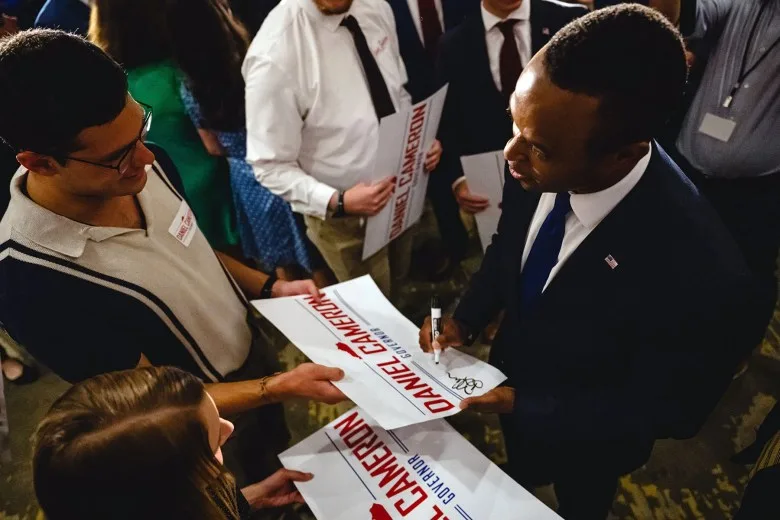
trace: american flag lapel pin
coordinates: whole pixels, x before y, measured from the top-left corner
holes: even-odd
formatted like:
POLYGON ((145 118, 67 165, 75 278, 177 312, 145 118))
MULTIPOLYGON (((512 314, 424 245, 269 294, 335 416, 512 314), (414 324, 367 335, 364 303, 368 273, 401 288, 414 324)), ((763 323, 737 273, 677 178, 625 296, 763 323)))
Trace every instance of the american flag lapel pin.
POLYGON ((548 27, 544 27, 541 32, 542 32, 543 35, 548 36, 550 35, 550 30, 548 27))
POLYGON ((608 255, 605 259, 605 261, 610 268, 614 270, 614 269, 618 267, 618 263, 612 255, 608 255))

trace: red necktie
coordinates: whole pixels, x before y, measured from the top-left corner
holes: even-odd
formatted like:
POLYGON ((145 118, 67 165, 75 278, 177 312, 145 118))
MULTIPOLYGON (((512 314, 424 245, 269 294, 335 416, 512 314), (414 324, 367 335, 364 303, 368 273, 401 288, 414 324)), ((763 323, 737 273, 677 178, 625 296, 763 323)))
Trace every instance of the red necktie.
POLYGON ((423 40, 425 48, 430 54, 434 53, 438 41, 442 34, 442 30, 435 4, 435 0, 418 0, 419 12, 423 36, 423 40))
POLYGON ((510 19, 499 23, 497 26, 504 36, 504 41, 501 48, 499 61, 502 92, 508 100, 515 88, 518 79, 522 71, 522 65, 515 38, 514 29, 514 25, 520 21, 515 19, 510 19))

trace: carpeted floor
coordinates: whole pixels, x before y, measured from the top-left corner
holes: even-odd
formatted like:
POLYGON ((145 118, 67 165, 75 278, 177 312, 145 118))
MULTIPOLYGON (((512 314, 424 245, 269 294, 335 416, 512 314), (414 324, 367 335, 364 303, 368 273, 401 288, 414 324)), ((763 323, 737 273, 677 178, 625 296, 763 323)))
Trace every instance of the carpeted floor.
MULTIPOLYGON (((765 342, 753 357, 744 375, 735 380, 705 427, 696 438, 685 441, 662 441, 657 444, 651 459, 646 466, 621 480, 619 492, 613 507, 613 519, 705 519, 709 520, 730 519, 736 510, 747 478, 748 469, 730 462, 731 455, 752 441, 756 429, 780 394, 780 310, 778 310, 765 342)), ((25 387, 7 386, 7 393, 13 462, 0 469, 0 520, 30 520, 43 518, 34 500, 29 467, 29 438, 37 422, 51 403, 67 386, 49 372, 35 383, 25 387)), ((429 297, 434 291, 451 307, 471 272, 477 267, 479 255, 475 252, 459 274, 449 281, 438 285, 411 282, 403 289, 402 309, 417 324, 423 319, 429 297)), ((464 412, 452 418, 451 423, 495 463, 502 464, 506 459, 502 437, 496 416, 464 412)), ((294 401, 287 406, 288 423, 296 442, 330 421, 352 405, 347 403, 337 406, 294 401)), ((279 339, 280 358, 289 369, 305 359, 296 348, 279 339)), ((554 495, 550 489, 541 489, 536 492, 546 503, 554 505, 554 495)), ((487 346, 479 345, 471 352, 486 358, 487 346)))

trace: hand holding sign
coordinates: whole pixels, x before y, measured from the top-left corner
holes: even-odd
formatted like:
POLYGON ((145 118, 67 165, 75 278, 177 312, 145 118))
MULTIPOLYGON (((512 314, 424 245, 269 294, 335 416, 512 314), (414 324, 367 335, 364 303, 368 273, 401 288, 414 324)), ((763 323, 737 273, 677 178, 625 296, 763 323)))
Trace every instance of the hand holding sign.
POLYGON ((339 381, 344 377, 344 373, 341 369, 328 367, 311 363, 305 363, 290 371, 282 373, 270 379, 267 385, 267 390, 272 398, 279 401, 290 398, 305 398, 323 402, 329 404, 336 404, 347 399, 343 392, 333 385, 331 381, 339 381))
POLYGON ((474 411, 485 413, 510 413, 514 410, 515 389, 507 386, 500 386, 492 390, 481 396, 466 398, 460 404, 461 409, 470 409, 474 411))
POLYGON ((441 144, 438 139, 434 140, 431 146, 426 155, 424 166, 426 172, 430 173, 432 171, 437 167, 440 161, 442 155, 443 149, 441 144))
POLYGON ((454 192, 455 197, 458 204, 462 210, 470 214, 476 214, 482 212, 490 206, 490 202, 489 199, 475 194, 471 192, 468 185, 468 181, 462 181, 455 187, 454 192))
POLYGON ((371 184, 360 183, 347 190, 344 194, 344 210, 349 215, 373 216, 379 213, 387 204, 395 190, 395 177, 389 176, 371 184))
POLYGON ((241 489, 242 493, 249 503, 253 510, 276 507, 280 507, 295 503, 305 503, 304 499, 293 483, 310 481, 314 476, 310 473, 306 473, 282 468, 264 480, 241 489))

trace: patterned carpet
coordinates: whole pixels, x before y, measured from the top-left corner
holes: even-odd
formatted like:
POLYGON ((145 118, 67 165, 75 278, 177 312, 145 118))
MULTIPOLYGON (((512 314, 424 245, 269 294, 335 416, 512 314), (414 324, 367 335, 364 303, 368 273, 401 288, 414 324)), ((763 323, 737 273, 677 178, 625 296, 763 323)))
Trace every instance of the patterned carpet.
MULTIPOLYGON (((696 438, 685 441, 664 441, 658 442, 648 465, 621 479, 619 492, 613 507, 613 519, 657 520, 698 519, 716 520, 733 518, 747 479, 748 469, 730 462, 731 455, 751 442, 757 428, 780 394, 780 310, 778 310, 763 345, 757 350, 744 374, 733 383, 705 427, 696 438)), ((33 498, 29 465, 29 438, 35 425, 53 400, 64 390, 65 384, 50 373, 31 386, 7 388, 9 419, 12 430, 11 448, 14 455, 12 463, 0 469, 0 520, 38 520, 43 518, 33 498)), ((401 309, 417 324, 422 321, 430 295, 436 292, 451 308, 469 277, 466 273, 475 271, 480 257, 475 251, 460 273, 451 280, 437 285, 411 282, 403 289, 401 309)), ((467 411, 453 417, 451 423, 470 441, 500 466, 507 460, 497 416, 476 414, 467 411)), ((295 443, 351 407, 350 403, 334 406, 305 402, 294 402, 287 405, 287 418, 295 443)), ((280 337, 276 342, 282 363, 290 368, 306 360, 299 351, 280 337)), ((539 489, 536 494, 545 502, 554 506, 554 495, 550 489, 539 489)), ((471 352, 485 360, 487 354, 487 346, 477 345, 471 352)))

